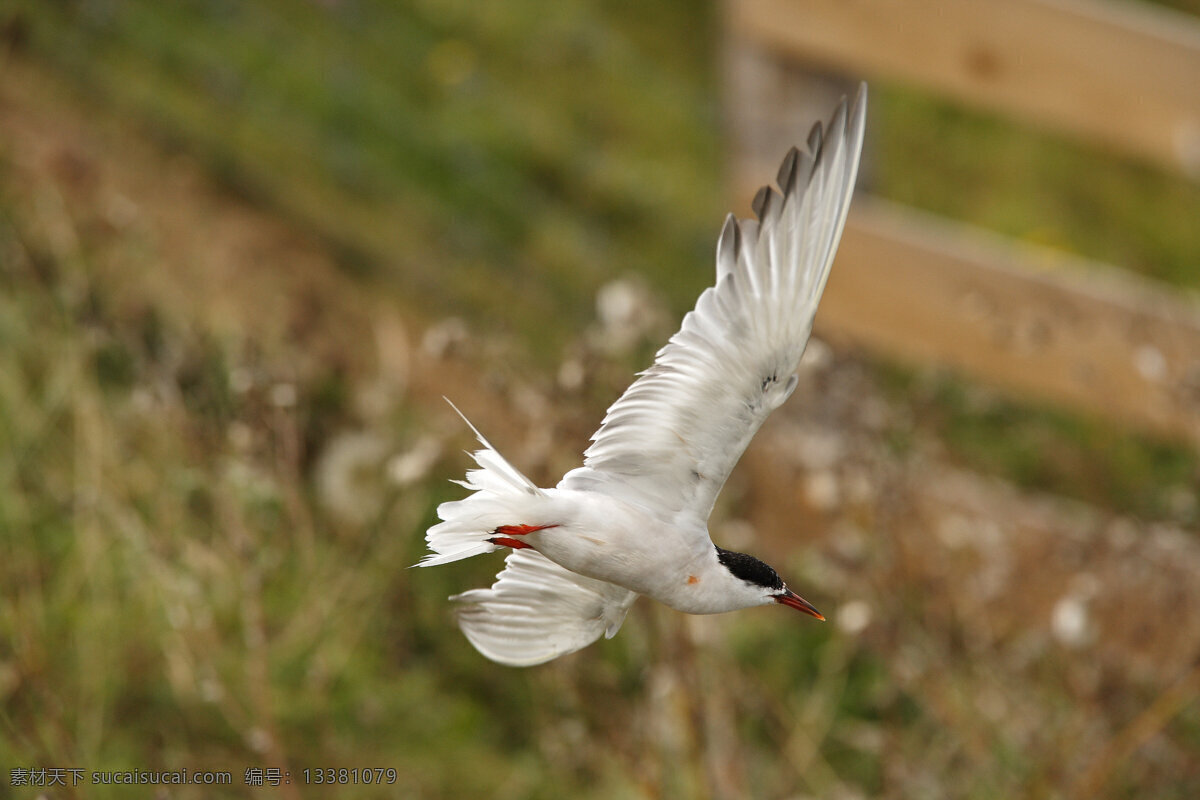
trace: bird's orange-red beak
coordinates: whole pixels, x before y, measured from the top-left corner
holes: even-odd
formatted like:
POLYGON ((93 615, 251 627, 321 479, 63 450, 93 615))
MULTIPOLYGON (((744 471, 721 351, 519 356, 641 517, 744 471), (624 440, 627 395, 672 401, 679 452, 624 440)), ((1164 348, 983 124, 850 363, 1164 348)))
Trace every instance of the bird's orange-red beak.
POLYGON ((813 606, 808 602, 790 590, 785 588, 784 592, 773 596, 776 602, 790 607, 812 616, 821 621, 825 621, 825 617, 813 606))

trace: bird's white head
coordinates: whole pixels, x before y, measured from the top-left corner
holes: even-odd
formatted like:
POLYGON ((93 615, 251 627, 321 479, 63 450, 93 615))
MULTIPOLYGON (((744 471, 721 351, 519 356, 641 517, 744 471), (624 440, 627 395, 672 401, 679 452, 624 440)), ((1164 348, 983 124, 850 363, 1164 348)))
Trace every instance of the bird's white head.
POLYGON ((744 601, 744 606, 765 605, 775 602, 796 609, 824 621, 824 616, 808 602, 788 588, 773 568, 755 557, 742 553, 730 551, 717 547, 718 562, 737 580, 737 593, 744 601))

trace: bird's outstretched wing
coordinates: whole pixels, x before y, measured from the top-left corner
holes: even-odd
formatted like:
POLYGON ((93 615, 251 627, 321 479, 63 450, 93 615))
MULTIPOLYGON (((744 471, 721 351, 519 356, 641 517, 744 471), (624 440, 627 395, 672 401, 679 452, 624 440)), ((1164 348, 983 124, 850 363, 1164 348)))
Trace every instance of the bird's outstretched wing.
POLYGON ((554 563, 533 549, 513 550, 506 558, 506 565, 491 588, 472 590, 452 597, 462 604, 458 613, 460 626, 471 643, 488 659, 510 666, 529 666, 542 663, 583 648, 605 634, 609 639, 617 632, 637 594, 622 587, 576 574, 554 563))
POLYGON ((726 478, 769 413, 783 403, 795 388, 798 367, 843 228, 856 177, 865 123, 866 89, 863 85, 849 110, 844 99, 825 129, 814 125, 804 152, 794 148, 786 155, 778 175, 779 192, 764 186, 753 202, 757 220, 727 219, 717 246, 717 283, 702 293, 694 309, 684 317, 681 328, 657 354, 654 362, 609 409, 586 454, 583 466, 566 474, 559 487, 604 492, 655 509, 669 517, 692 513, 705 521, 726 478))

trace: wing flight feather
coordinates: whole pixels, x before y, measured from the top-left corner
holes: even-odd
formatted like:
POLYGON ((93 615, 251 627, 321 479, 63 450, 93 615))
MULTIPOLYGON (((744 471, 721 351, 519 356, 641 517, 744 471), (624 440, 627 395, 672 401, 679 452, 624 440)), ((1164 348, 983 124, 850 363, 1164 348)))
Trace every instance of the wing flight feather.
POLYGON ((796 386, 796 374, 844 224, 858 168, 865 120, 866 92, 864 84, 849 109, 843 100, 826 127, 814 126, 804 151, 792 148, 778 171, 779 192, 764 186, 753 202, 757 220, 727 218, 717 244, 717 282, 705 291, 652 363, 609 409, 585 454, 584 465, 563 477, 559 487, 605 492, 659 511, 667 517, 690 513, 706 520, 725 480, 766 417, 787 399, 796 386))
POLYGON ((467 591, 452 598, 461 604, 458 613, 460 627, 471 643, 484 655, 494 661, 511 666, 529 666, 542 663, 582 648, 604 635, 610 638, 617 632, 637 595, 631 591, 613 584, 576 574, 551 561, 532 548, 511 551, 492 588, 467 591))

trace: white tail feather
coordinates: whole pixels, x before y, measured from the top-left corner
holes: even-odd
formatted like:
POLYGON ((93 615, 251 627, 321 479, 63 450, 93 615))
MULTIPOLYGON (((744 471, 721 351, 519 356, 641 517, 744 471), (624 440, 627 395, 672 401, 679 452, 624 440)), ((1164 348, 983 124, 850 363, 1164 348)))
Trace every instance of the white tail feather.
POLYGON ((441 522, 427 530, 426 539, 431 551, 417 565, 423 567, 439 565, 495 551, 501 547, 489 541, 498 526, 523 522, 529 517, 530 499, 544 499, 545 493, 502 457, 499 453, 454 404, 446 399, 473 432, 484 448, 469 454, 480 468, 467 471, 465 481, 453 481, 473 492, 466 498, 441 504, 436 511, 441 522))

